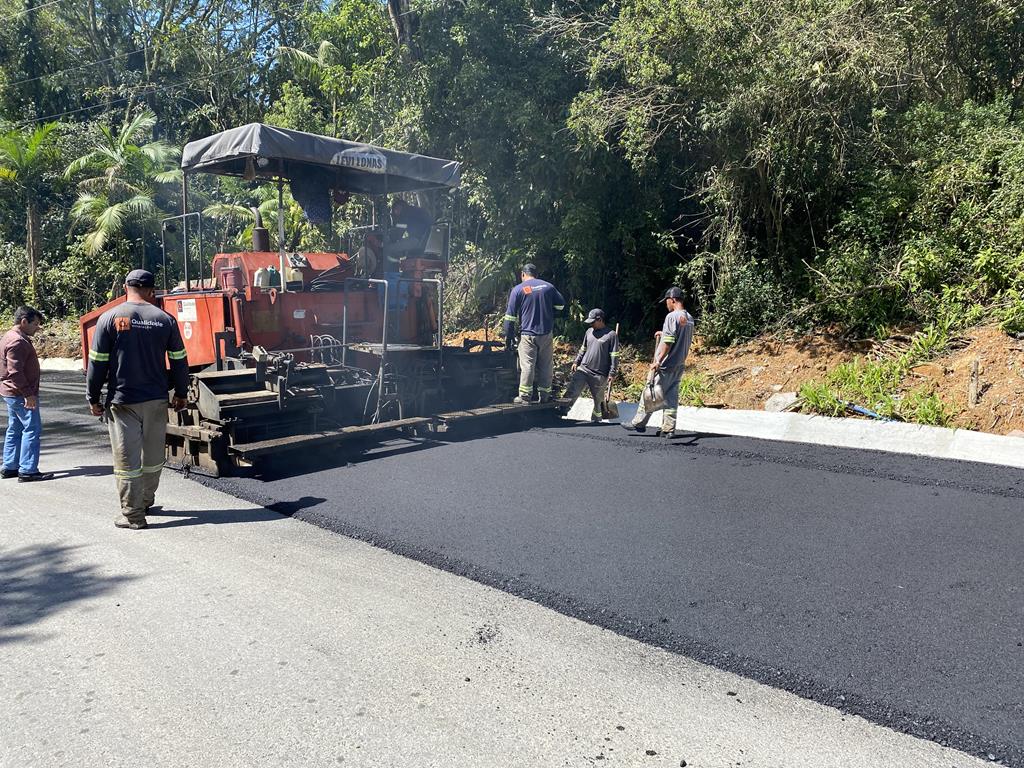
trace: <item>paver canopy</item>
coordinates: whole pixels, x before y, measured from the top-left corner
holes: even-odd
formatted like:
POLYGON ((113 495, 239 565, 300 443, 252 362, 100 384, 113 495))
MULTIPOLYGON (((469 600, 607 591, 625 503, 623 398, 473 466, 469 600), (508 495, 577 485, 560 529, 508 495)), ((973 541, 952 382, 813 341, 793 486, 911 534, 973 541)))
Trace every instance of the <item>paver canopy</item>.
POLYGON ((455 188, 460 184, 461 164, 455 161, 386 149, 372 145, 253 123, 225 131, 188 143, 183 150, 181 167, 184 171, 253 178, 257 177, 292 180, 306 176, 317 168, 335 174, 330 187, 348 192, 378 195, 399 192, 412 192, 438 188, 455 188))

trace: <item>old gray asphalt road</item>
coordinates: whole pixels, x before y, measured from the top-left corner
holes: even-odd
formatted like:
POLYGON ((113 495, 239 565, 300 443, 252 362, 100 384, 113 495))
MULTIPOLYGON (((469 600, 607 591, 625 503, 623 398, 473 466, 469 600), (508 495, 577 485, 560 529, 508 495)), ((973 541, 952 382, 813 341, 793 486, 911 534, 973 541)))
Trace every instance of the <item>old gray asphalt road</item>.
POLYGON ((1022 486, 1018 474, 996 468, 709 436, 677 439, 670 446, 610 427, 560 428, 421 447, 387 446, 370 462, 353 457, 352 465, 281 469, 276 476, 214 483, 233 494, 530 598, 587 621, 924 737, 1023 766, 1024 724, 1021 578, 1022 486))

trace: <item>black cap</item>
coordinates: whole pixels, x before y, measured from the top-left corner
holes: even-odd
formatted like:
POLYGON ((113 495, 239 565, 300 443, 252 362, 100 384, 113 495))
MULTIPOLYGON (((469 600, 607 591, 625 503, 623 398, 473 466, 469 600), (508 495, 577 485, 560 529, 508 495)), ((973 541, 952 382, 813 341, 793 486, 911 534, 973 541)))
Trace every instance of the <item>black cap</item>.
POLYGON ((684 294, 681 288, 674 286, 666 290, 659 300, 659 303, 669 299, 674 299, 682 301, 684 298, 684 294))
POLYGON ((598 320, 605 320, 605 314, 602 309, 595 308, 590 310, 587 317, 584 322, 589 325, 593 323, 598 320))
POLYGON ((134 287, 151 288, 155 286, 155 276, 150 272, 143 269, 136 269, 128 273, 125 280, 126 285, 134 287))
POLYGON ((531 263, 525 263, 521 268, 521 272, 532 276, 536 276, 537 272, 537 266, 531 263))

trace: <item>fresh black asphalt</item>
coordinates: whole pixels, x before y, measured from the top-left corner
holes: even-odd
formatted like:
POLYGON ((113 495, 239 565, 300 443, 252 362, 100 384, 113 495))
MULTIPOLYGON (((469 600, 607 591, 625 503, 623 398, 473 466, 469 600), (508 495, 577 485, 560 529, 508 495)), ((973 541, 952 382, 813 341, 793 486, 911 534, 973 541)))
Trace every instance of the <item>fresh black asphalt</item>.
POLYGON ((1016 766, 1024 764, 1024 472, 986 465, 711 435, 682 435, 671 441, 623 432, 618 426, 558 426, 429 444, 397 441, 362 453, 340 449, 274 462, 256 477, 203 480, 228 493, 523 596, 590 622, 913 734, 1016 766))

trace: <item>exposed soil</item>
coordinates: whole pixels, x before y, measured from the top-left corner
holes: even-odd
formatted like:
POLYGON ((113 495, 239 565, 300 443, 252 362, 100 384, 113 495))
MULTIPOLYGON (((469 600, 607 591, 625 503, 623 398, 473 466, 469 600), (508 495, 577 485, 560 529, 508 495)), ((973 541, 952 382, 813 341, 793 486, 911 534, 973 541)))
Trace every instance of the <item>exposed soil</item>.
MULTIPOLYGON (((705 404, 715 407, 760 410, 771 396, 778 392, 798 392, 804 382, 823 379, 832 368, 860 356, 876 360, 905 351, 915 330, 907 327, 887 341, 852 340, 833 330, 790 338, 766 337, 725 349, 709 347, 696 338, 688 363, 688 373, 702 373, 713 386, 705 404)), ((924 386, 931 389, 946 403, 953 417, 951 426, 1002 434, 1024 429, 1024 342, 1010 337, 993 324, 962 332, 950 352, 913 368, 901 385, 903 391, 924 386), (978 402, 972 407, 968 403, 973 361, 978 360, 978 402)), ((623 348, 620 377, 613 391, 621 397, 629 385, 644 382, 652 349, 623 348)), ((556 384, 566 382, 576 344, 564 343, 556 344, 556 384)), ((482 328, 451 336, 447 343, 460 343, 463 338, 484 339, 482 328)))
POLYGON ((32 340, 38 356, 42 358, 82 358, 81 345, 77 321, 62 321, 47 321, 32 340))

